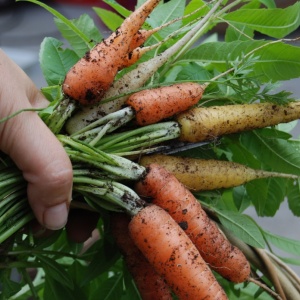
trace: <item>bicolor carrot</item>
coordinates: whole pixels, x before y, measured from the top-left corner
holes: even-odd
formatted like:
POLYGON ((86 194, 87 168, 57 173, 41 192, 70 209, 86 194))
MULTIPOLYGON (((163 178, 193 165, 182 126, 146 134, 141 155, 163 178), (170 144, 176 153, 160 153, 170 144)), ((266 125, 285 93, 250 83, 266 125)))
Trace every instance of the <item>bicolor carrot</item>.
POLYGON ((158 164, 150 164, 147 168, 147 175, 137 183, 136 188, 137 193, 141 196, 151 198, 152 203, 156 204, 166 210, 183 229, 198 249, 200 253, 209 266, 225 278, 234 282, 244 282, 249 278, 250 272, 250 266, 247 260, 241 251, 230 243, 224 236, 213 221, 207 216, 200 203, 188 189, 176 179, 177 178, 158 164))
POLYGON ((130 217, 123 213, 112 213, 110 219, 110 226, 111 232, 117 245, 118 246, 123 257, 128 270, 132 276, 142 299, 145 300, 154 300, 158 299, 163 300, 172 300, 172 294, 170 289, 164 280, 154 269, 134 243, 129 235, 128 227, 130 222, 130 217))

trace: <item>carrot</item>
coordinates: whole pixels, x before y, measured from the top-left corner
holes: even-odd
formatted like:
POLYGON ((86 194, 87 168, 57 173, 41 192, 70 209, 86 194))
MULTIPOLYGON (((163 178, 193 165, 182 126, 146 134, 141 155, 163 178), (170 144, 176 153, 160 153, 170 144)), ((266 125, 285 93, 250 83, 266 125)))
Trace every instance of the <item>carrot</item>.
POLYGON ((126 18, 117 31, 103 41, 99 43, 93 48, 70 69, 66 76, 62 87, 64 94, 70 98, 77 100, 84 105, 91 104, 100 101, 106 91, 111 85, 120 67, 127 56, 130 51, 130 46, 132 39, 143 24, 148 16, 160 1, 158 0, 148 0, 136 10, 127 18, 126 18))
POLYGON ((158 164, 150 164, 147 168, 147 175, 136 184, 136 192, 143 197, 152 197, 152 202, 166 210, 183 229, 198 249, 204 260, 208 263, 211 268, 227 279, 237 283, 246 281, 249 277, 250 273, 250 265, 242 252, 231 244, 224 236, 213 221, 209 219, 205 212, 202 208, 200 204, 190 191, 185 188, 174 176, 158 164))
POLYGON ((156 123, 161 120, 172 116, 187 109, 198 102, 201 98, 205 89, 205 85, 201 85, 196 83, 189 82, 187 83, 183 83, 151 89, 143 90, 131 95, 126 102, 126 104, 132 107, 136 114, 136 122, 140 125, 147 125, 156 123))
POLYGON ((166 211, 155 205, 151 205, 146 207, 133 217, 129 225, 129 232, 132 239, 137 246, 160 275, 163 276, 170 287, 178 297, 182 300, 186 299, 190 300, 227 299, 226 294, 215 278, 211 271, 202 258, 195 246, 184 232, 176 223, 166 211))
POLYGON ((299 178, 296 175, 265 171, 263 170, 253 169, 241 164, 229 161, 222 161, 211 159, 207 160, 187 157, 171 156, 159 154, 151 155, 141 157, 139 164, 143 166, 146 166, 152 163, 158 164, 174 175, 182 184, 190 190, 197 191, 210 190, 233 187, 241 185, 253 180, 263 178, 277 177, 295 179, 299 178))
MULTIPOLYGON (((123 75, 120 79, 114 81, 110 87, 103 96, 102 100, 107 100, 116 96, 117 98, 106 103, 102 103, 99 105, 91 106, 83 108, 70 118, 66 126, 72 130, 79 130, 88 124, 93 120, 98 119, 99 116, 102 116, 118 110, 123 106, 128 97, 128 93, 139 89, 144 86, 148 79, 152 77, 157 71, 161 67, 167 62, 187 44, 195 36, 205 31, 210 25, 210 20, 212 20, 214 14, 221 4, 222 0, 218 0, 208 13, 202 19, 177 42, 160 54, 146 61, 139 64, 132 70, 123 75)), ((75 131, 70 131, 69 134, 71 134, 75 131)))
POLYGON ((130 222, 130 217, 123 213, 111 213, 110 226, 111 232, 124 258, 125 263, 139 291, 140 295, 143 300, 153 300, 157 299, 166 300, 173 300, 170 288, 167 285, 163 279, 154 269, 134 243, 129 235, 128 227, 130 222))
POLYGON ((278 105, 270 103, 258 103, 250 104, 230 105, 206 107, 198 107, 182 113, 178 115, 176 119, 181 128, 180 141, 197 142, 205 140, 211 140, 222 135, 271 126, 292 121, 298 119, 300 116, 300 101, 296 101, 283 105, 278 105))

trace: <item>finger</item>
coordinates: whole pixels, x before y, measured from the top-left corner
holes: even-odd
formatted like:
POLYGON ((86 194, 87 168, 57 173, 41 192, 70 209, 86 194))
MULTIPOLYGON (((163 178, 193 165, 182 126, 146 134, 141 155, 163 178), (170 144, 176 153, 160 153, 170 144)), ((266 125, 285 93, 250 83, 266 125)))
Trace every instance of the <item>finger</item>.
MULTIPOLYGON (((67 223, 68 210, 71 198, 72 184, 72 166, 68 157, 63 147, 54 135, 35 112, 24 112, 0 125, 0 148, 11 157, 22 172, 24 177, 28 183, 28 198, 36 217, 41 224, 47 228, 54 230, 62 228, 67 223)), ((45 100, 31 82, 11 61, 3 80, 8 85, 0 87, 0 95, 1 99, 0 104, 2 116, 6 116, 12 113, 25 108, 44 106, 45 100)), ((5 68, 6 60, 0 65, 5 68)))

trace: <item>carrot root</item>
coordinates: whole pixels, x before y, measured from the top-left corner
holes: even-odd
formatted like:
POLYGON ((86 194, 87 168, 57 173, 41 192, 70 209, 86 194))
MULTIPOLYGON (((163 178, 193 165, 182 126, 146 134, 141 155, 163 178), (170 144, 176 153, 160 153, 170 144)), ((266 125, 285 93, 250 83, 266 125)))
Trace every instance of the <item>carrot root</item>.
POLYGON ((202 258, 195 246, 184 232, 165 210, 154 205, 150 205, 134 216, 129 225, 129 231, 133 241, 160 275, 163 276, 176 295, 182 300, 186 299, 190 300, 213 299, 227 299, 226 294, 215 278, 211 271, 202 258))
POLYGON ((211 268, 227 279, 237 283, 246 281, 250 274, 250 265, 242 252, 231 244, 220 231, 216 224, 207 216, 200 203, 189 190, 188 190, 178 181, 174 175, 170 173, 158 164, 150 164, 147 168, 147 176, 136 184, 136 192, 141 196, 152 198, 152 203, 161 207, 167 211, 172 217, 183 229, 198 249, 204 260, 208 263, 211 268))
POLYGON ((130 221, 130 217, 123 213, 112 213, 110 220, 110 228, 113 236, 124 258, 125 263, 136 285, 143 300, 153 300, 157 299, 166 300, 173 300, 171 291, 163 279, 154 269, 134 243, 130 237, 128 228, 130 221))
POLYGON ((271 103, 259 103, 217 106, 207 107, 198 107, 182 113, 176 118, 181 127, 181 132, 180 141, 197 142, 207 140, 212 140, 222 135, 234 133, 266 127, 288 122, 299 119, 300 115, 300 102, 296 101, 283 105, 278 105, 271 103))
POLYGON ((188 82, 168 86, 140 91, 131 95, 126 102, 126 104, 132 107, 136 113, 136 121, 138 125, 147 125, 156 123, 166 118, 173 116, 178 113, 186 110, 198 102, 201 98, 205 89, 205 85, 201 85, 197 83, 188 82))

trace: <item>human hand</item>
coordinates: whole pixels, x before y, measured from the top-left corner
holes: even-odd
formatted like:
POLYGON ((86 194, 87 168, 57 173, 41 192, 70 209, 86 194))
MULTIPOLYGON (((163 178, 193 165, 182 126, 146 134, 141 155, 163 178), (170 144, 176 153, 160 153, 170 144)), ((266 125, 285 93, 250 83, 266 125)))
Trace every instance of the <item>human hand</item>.
MULTIPOLYGON (((54 135, 35 112, 26 111, 21 113, 5 122, 0 124, 0 150, 9 155, 22 172, 25 179, 28 183, 27 193, 29 202, 36 217, 39 223, 46 228, 56 230, 64 227, 67 221, 72 189, 72 165, 65 151, 60 143, 54 135)), ((23 71, 0 49, 0 119, 10 115, 19 110, 26 108, 42 108, 47 106, 48 102, 23 71)))

